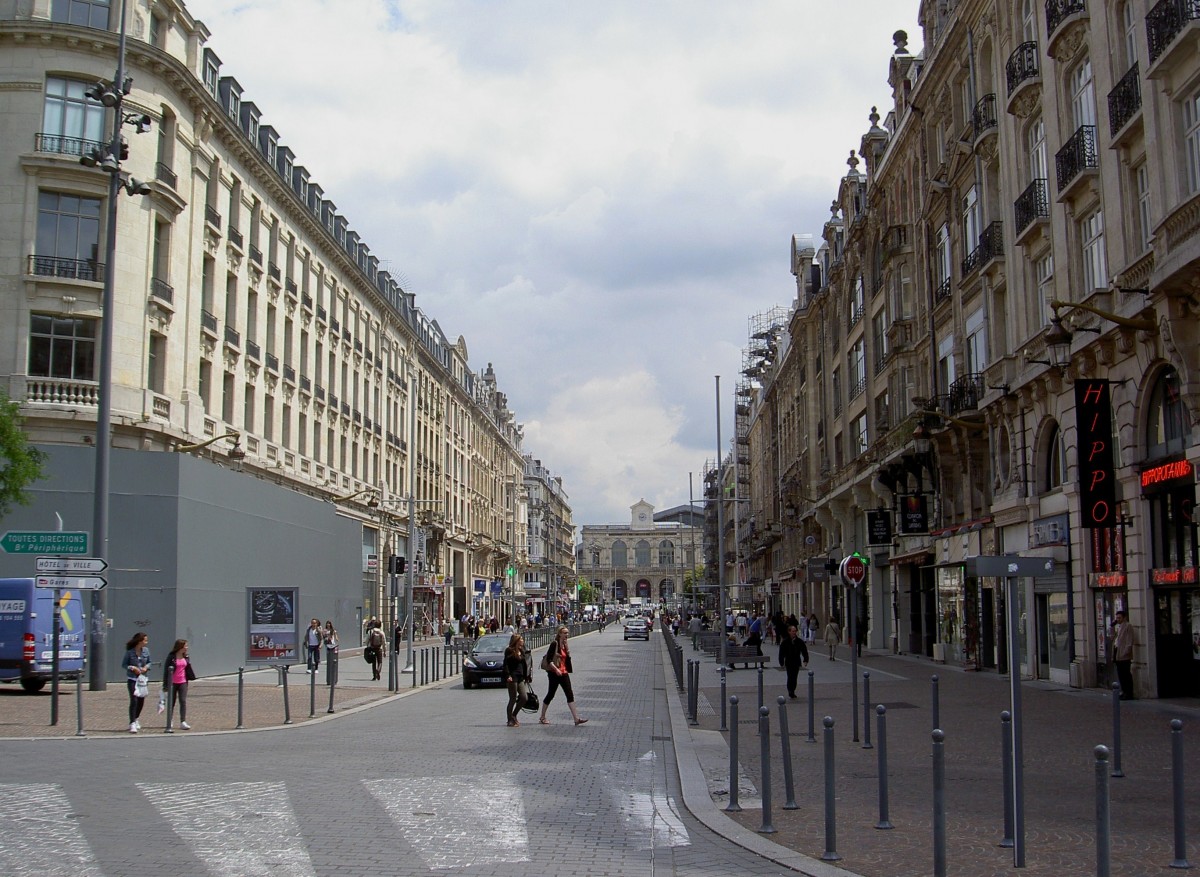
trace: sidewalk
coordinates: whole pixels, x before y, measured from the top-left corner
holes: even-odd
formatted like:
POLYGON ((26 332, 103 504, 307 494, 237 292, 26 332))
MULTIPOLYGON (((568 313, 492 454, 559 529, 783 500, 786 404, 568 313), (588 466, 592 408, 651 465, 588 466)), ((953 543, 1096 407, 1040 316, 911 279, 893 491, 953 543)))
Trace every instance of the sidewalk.
MULTIPOLYGON (((1009 708, 1009 679, 993 672, 970 672, 916 658, 865 653, 859 664, 859 743, 852 740, 849 649, 843 645, 835 662, 814 649, 808 670, 801 671, 798 699, 787 702, 797 810, 786 810, 777 696, 786 695, 785 674, 773 665, 763 670, 764 702, 770 709, 770 755, 773 834, 762 834, 760 739, 757 732, 758 670, 727 671, 727 695, 739 696, 740 813, 725 813, 729 789, 729 734, 720 732, 720 668, 681 637, 684 660, 700 659, 699 725, 688 726, 686 693, 677 689, 664 636, 671 723, 687 808, 706 825, 744 847, 807 875, 883 877, 925 876, 933 871, 932 674, 939 677, 940 723, 945 734, 947 862, 950 875, 1005 875, 1013 873, 1013 851, 997 846, 1004 835, 1000 712, 1009 708), (878 749, 864 749, 862 671, 870 672, 871 705, 886 705, 890 830, 878 830, 878 749), (837 863, 819 861, 825 850, 823 717, 834 717, 837 863), (808 742, 807 671, 813 672, 816 743, 808 742)), ((1103 692, 1028 681, 1022 685, 1027 876, 1095 874, 1095 745, 1112 745, 1112 698, 1103 692)), ((1125 778, 1111 779, 1112 877, 1139 877, 1166 870, 1173 858, 1170 719, 1184 720, 1185 780, 1189 862, 1200 865, 1200 720, 1200 711, 1191 702, 1138 701, 1121 704, 1122 762, 1125 778)), ((877 743, 876 715, 870 709, 872 743, 877 743)), ((764 643, 764 654, 775 656, 775 647, 764 643)))
MULTIPOLYGON (((324 720, 418 690, 411 687, 412 676, 400 673, 398 692, 388 692, 388 658, 384 660, 382 680, 372 681, 372 667, 362 657, 362 648, 341 650, 333 705, 334 713, 330 714, 325 655, 316 675, 315 691, 310 688, 312 678, 301 663, 292 667, 288 676, 288 703, 292 725, 324 720), (310 702, 314 699, 315 715, 310 718, 310 702)), ((0 737, 16 738, 78 737, 77 695, 75 681, 60 683, 57 725, 51 726, 51 696, 49 684, 38 694, 27 694, 18 684, 0 686, 0 737)), ((190 684, 188 694, 188 717, 192 732, 181 731, 177 713, 173 720, 177 733, 235 731, 238 723, 237 675, 202 677, 190 684)), ((242 730, 257 730, 285 727, 284 695, 276 668, 247 670, 244 674, 242 730)), ((135 736, 128 732, 128 694, 124 681, 109 682, 105 691, 89 691, 85 680, 81 692, 84 736, 135 736)), ((139 736, 164 733, 166 714, 156 714, 160 683, 153 681, 140 720, 143 728, 139 736)), ((442 645, 442 639, 431 637, 414 642, 415 649, 442 645)), ((402 642, 399 657, 401 668, 406 656, 402 642)))

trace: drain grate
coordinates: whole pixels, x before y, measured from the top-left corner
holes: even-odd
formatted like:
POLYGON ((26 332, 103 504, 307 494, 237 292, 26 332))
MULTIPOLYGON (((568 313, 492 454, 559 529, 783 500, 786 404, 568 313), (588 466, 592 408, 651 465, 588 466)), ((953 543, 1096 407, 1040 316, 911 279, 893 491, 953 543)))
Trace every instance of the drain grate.
POLYGON ((666 736, 652 735, 650 739, 654 742, 670 742, 672 738, 670 736, 666 736))

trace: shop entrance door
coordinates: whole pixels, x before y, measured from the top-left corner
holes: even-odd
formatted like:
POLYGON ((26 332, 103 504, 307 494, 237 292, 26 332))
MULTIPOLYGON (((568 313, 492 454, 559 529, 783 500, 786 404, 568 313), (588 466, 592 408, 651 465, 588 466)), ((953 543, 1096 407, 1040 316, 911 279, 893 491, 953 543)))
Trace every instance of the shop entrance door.
POLYGON ((1173 589, 1154 589, 1154 631, 1158 694, 1159 698, 1186 697, 1200 697, 1200 590, 1193 588, 1173 589))
POLYGON ((996 669, 995 628, 995 591, 991 588, 984 588, 980 591, 982 595, 981 604, 980 657, 983 668, 996 669))

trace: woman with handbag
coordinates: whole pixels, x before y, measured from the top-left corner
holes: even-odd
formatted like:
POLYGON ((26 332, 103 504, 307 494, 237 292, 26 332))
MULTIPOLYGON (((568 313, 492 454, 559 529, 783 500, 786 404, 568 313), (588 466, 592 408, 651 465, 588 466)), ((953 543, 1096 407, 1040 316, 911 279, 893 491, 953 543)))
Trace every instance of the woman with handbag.
MULTIPOLYGON (((187 723, 187 697, 188 683, 197 678, 188 651, 188 640, 177 639, 164 664, 163 687, 179 708, 180 726, 183 730, 190 730, 191 726, 187 723)), ((168 720, 167 733, 172 731, 170 724, 171 713, 168 711, 168 720)))
POLYGON ((129 708, 129 733, 138 733, 141 728, 139 720, 148 692, 148 674, 151 661, 148 646, 148 635, 138 631, 127 643, 122 665, 126 672, 126 679, 130 697, 129 708))
POLYGON ((524 638, 519 634, 513 634, 504 655, 504 665, 509 695, 507 710, 507 727, 518 727, 517 714, 525 707, 532 677, 528 664, 528 654, 525 648, 524 638))
POLYGON ((576 725, 584 724, 589 720, 579 717, 569 675, 573 670, 568 646, 569 628, 561 625, 557 630, 555 637, 542 661, 541 666, 548 676, 548 689, 542 705, 539 723, 545 725, 551 724, 547 718, 547 708, 560 686, 564 692, 569 709, 576 725))

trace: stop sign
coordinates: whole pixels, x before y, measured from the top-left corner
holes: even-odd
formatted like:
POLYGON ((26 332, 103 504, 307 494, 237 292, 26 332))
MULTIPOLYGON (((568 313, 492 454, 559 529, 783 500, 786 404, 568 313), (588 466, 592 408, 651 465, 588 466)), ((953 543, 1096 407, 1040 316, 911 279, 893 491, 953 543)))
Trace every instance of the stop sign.
POLYGON ((840 575, 844 583, 852 587, 856 587, 864 582, 866 574, 866 565, 864 561, 860 556, 852 555, 843 560, 841 563, 840 575))

